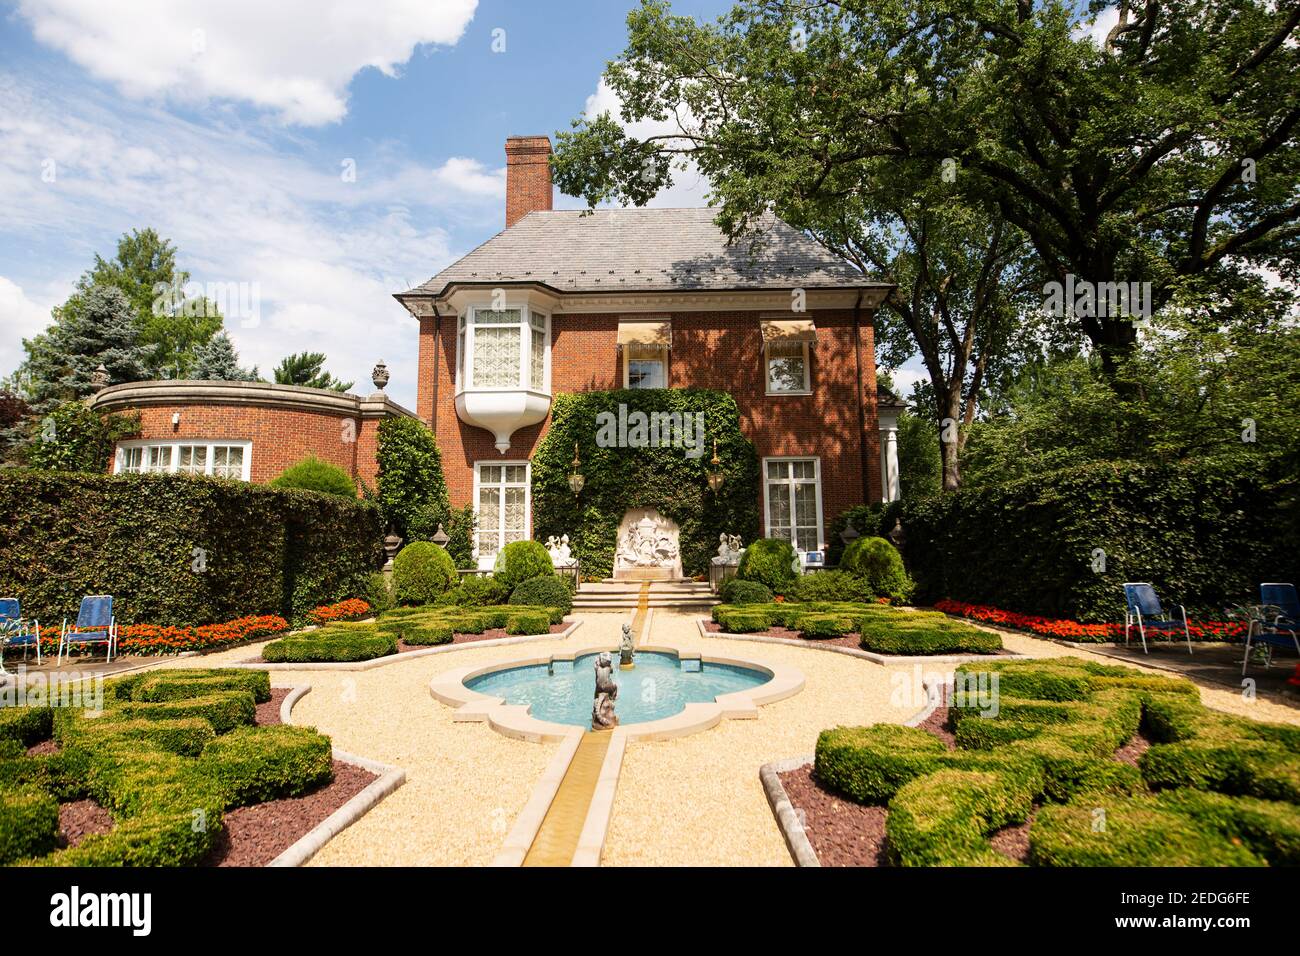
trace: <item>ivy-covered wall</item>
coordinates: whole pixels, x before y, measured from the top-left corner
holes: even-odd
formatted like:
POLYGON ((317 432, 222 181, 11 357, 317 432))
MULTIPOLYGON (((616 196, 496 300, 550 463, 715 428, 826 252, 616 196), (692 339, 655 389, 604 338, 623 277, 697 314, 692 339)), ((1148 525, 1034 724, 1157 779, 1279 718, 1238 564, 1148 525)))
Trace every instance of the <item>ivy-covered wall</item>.
POLYGON ((83 594, 112 594, 118 622, 190 625, 223 622, 239 616, 276 613, 297 620, 313 607, 365 593, 367 578, 381 562, 379 510, 372 505, 316 492, 274 489, 236 481, 178 475, 105 475, 12 469, 0 472, 0 595, 19 597, 24 616, 39 618, 43 626, 57 629, 64 616, 75 617, 83 594))
POLYGON ((619 525, 628 509, 650 507, 679 525, 683 571, 688 575, 707 573, 709 560, 716 552, 720 533, 740 534, 747 544, 759 536, 759 463, 753 446, 741 433, 737 402, 726 392, 700 389, 668 389, 660 390, 618 390, 555 395, 550 428, 532 459, 532 513, 535 538, 567 534, 585 577, 611 575, 619 525), (598 442, 601 412, 617 418, 621 404, 631 413, 702 415, 702 455, 690 458, 683 447, 602 447, 598 442), (715 495, 706 481, 715 439, 725 481, 715 495), (568 484, 576 442, 586 486, 576 498, 568 484))

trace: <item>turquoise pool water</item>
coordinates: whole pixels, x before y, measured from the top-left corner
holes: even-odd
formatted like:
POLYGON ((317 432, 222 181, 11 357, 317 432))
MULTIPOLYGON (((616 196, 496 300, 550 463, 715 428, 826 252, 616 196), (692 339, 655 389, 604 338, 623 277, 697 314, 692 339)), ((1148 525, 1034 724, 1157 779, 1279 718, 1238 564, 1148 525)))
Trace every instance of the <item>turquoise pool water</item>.
MULTIPOLYGON (((619 688, 615 711, 622 725, 657 720, 680 712, 688 702, 711 702, 719 695, 758 686, 770 680, 768 673, 748 668, 690 660, 684 670, 676 655, 654 652, 637 652, 632 670, 618 669, 618 654, 614 651, 614 679, 619 688)), ((589 654, 571 661, 555 661, 550 674, 546 664, 521 666, 491 673, 466 681, 466 687, 477 692, 505 699, 508 704, 529 705, 531 716, 544 721, 590 727, 595 682, 594 663, 597 654, 589 654)))

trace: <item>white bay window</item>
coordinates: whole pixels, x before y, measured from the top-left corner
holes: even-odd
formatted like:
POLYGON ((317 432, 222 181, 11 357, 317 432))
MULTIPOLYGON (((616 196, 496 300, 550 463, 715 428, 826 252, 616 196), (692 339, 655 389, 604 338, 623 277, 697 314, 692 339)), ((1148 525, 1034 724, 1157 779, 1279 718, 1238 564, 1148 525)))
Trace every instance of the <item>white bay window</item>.
POLYGON ((494 432, 496 448, 503 453, 510 447, 510 435, 518 429, 542 420, 550 406, 550 316, 522 303, 518 307, 495 308, 468 304, 457 318, 456 401, 458 416, 468 423, 494 432))

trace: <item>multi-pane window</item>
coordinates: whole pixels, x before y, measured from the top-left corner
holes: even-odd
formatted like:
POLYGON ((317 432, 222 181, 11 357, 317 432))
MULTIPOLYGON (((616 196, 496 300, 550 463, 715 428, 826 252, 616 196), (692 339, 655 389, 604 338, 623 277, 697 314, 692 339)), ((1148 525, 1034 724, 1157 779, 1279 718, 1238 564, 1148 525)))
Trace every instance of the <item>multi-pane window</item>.
POLYGON ((456 371, 458 389, 525 388, 546 391, 548 320, 545 315, 520 308, 498 309, 473 308, 458 320, 456 371))
POLYGON ((492 559, 506 544, 528 538, 529 503, 528 465, 524 463, 477 464, 477 490, 476 503, 478 551, 481 559, 492 559))
POLYGON ((767 519, 767 537, 791 541, 797 551, 804 552, 821 550, 821 520, 819 502, 818 459, 768 459, 765 464, 767 519))
POLYGON ((808 343, 801 341, 772 341, 766 347, 767 379, 767 393, 798 392, 810 391, 808 352, 808 343))
POLYGON ((251 445, 247 442, 191 442, 135 442, 119 444, 116 454, 114 470, 117 474, 173 473, 249 480, 251 445))
POLYGON ((667 383, 667 346, 631 343, 625 347, 626 376, 626 387, 632 389, 658 389, 665 388, 667 383))

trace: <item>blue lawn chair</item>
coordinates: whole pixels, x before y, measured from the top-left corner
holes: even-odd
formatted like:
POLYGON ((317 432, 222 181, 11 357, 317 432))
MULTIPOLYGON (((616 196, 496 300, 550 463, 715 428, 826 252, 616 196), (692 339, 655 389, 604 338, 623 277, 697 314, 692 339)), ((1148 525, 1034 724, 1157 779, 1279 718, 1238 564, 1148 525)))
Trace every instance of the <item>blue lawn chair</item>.
POLYGON ((74 644, 106 643, 107 647, 107 660, 111 661, 117 638, 117 627, 112 611, 113 598, 109 595, 83 596, 76 624, 70 628, 66 617, 62 625, 57 663, 61 662, 74 644))
POLYGON ((26 660, 32 646, 36 647, 37 663, 41 665, 40 627, 39 621, 25 621, 21 616, 19 599, 15 598, 0 598, 0 674, 7 673, 3 665, 3 655, 5 647, 16 646, 24 646, 24 660, 26 660))
POLYGON ((1125 643, 1128 644, 1131 627, 1136 624, 1139 630, 1144 652, 1149 654, 1145 633, 1149 629, 1156 632, 1175 633, 1178 628, 1183 629, 1190 655, 1192 649, 1185 608, 1178 605, 1182 620, 1176 620, 1163 610, 1151 583, 1123 583, 1126 603, 1125 643))
POLYGON ((1295 586, 1289 583, 1261 583, 1260 588, 1262 609, 1259 618, 1252 620, 1247 633, 1242 673, 1244 677, 1249 663, 1251 646, 1263 644, 1267 647, 1268 656, 1267 665, 1274 647, 1293 648, 1300 657, 1300 603, 1295 586))

